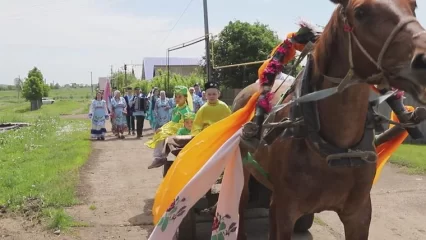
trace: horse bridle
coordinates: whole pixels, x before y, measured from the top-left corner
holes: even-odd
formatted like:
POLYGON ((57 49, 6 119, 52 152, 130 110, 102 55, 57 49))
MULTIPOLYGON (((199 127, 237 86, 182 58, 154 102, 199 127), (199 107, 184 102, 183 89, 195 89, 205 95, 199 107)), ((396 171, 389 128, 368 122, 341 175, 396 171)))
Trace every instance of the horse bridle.
MULTIPOLYGON (((327 76, 323 74, 324 79, 336 84, 338 86, 315 91, 292 100, 286 103, 282 103, 273 107, 272 112, 277 112, 286 107, 301 103, 317 101, 331 96, 337 93, 340 93, 347 88, 356 84, 363 83, 375 84, 380 83, 381 87, 389 89, 388 77, 393 75, 382 68, 382 61, 384 56, 395 37, 399 33, 403 27, 412 22, 418 22, 417 18, 413 17, 409 17, 405 18, 398 23, 391 32, 380 51, 377 61, 370 55, 357 38, 353 31, 353 27, 349 23, 346 16, 345 9, 342 5, 340 13, 344 24, 344 31, 348 33, 349 39, 348 51, 349 69, 344 78, 339 78, 327 76), (352 48, 353 47, 352 40, 354 40, 356 45, 361 51, 377 68, 379 72, 363 79, 356 75, 354 68, 352 48)), ((390 91, 382 96, 375 97, 370 101, 381 103, 395 93, 395 91, 390 91)), ((301 61, 301 57, 306 55, 305 51, 310 52, 313 48, 313 44, 308 43, 305 49, 299 57, 298 63, 301 61)), ((414 39, 426 33, 426 29, 413 35, 414 39)), ((274 114, 269 114, 264 123, 269 121, 274 114)), ((296 81, 294 81, 290 89, 294 89, 296 81)), ((276 91, 280 88, 284 81, 283 81, 276 90, 276 91)))
MULTIPOLYGON (((349 42, 348 47, 349 69, 344 78, 339 78, 331 77, 324 75, 324 78, 334 83, 339 84, 337 88, 338 92, 341 92, 348 87, 360 82, 367 83, 375 82, 379 82, 387 87, 389 86, 386 76, 391 74, 383 68, 382 64, 383 58, 388 49, 390 45, 393 41, 395 37, 401 30, 404 27, 408 24, 414 22, 418 22, 417 17, 408 17, 403 19, 396 25, 387 38, 380 51, 378 57, 377 61, 373 58, 363 46, 358 39, 352 30, 354 29, 349 23, 345 12, 346 10, 342 5, 340 13, 344 24, 344 31, 348 33, 348 40, 349 42), (368 77, 364 79, 359 78, 355 79, 354 78, 356 75, 354 68, 352 48, 353 46, 352 39, 356 45, 361 51, 377 68, 379 72, 368 77)), ((417 38, 421 35, 426 33, 426 30, 417 33, 413 35, 413 38, 417 38)))

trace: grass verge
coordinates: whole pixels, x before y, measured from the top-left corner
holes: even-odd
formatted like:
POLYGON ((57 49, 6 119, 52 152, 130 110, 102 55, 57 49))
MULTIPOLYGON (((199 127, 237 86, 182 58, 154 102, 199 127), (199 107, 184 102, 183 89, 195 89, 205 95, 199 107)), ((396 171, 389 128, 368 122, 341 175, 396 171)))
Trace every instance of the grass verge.
POLYGON ((424 145, 402 144, 398 149, 390 158, 390 162, 402 166, 407 167, 407 172, 411 174, 426 174, 426 146, 424 145))
POLYGON ((32 122, 32 126, 15 131, 10 131, 0 134, 0 205, 6 206, 9 211, 23 212, 27 215, 30 210, 37 214, 41 213, 50 219, 49 227, 60 229, 65 229, 76 224, 64 213, 63 208, 78 203, 75 194, 79 178, 79 168, 87 161, 90 151, 89 130, 89 122, 78 120, 62 120, 57 116, 51 118, 52 112, 47 112, 45 117, 39 117, 32 122))
POLYGON ((89 104, 90 102, 86 100, 75 101, 69 100, 62 100, 56 102, 52 104, 43 105, 40 110, 34 111, 30 111, 30 102, 12 103, 12 102, 0 104, 0 122, 34 122, 37 118, 45 116, 56 116, 74 114, 84 113, 88 113, 89 104))

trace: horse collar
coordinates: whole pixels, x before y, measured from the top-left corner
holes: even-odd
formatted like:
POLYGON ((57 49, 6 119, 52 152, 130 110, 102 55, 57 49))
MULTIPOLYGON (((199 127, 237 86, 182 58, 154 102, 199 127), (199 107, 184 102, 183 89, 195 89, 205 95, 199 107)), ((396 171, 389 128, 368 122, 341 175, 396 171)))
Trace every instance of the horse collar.
MULTIPOLYGON (((356 167, 361 166, 367 163, 374 163, 377 157, 374 146, 374 128, 375 128, 373 112, 371 106, 368 112, 365 127, 365 132, 360 142, 355 146, 347 149, 343 149, 333 145, 325 140, 320 136, 320 124, 319 115, 317 107, 317 102, 313 101, 293 105, 290 110, 290 120, 295 121, 298 119, 303 119, 304 125, 293 127, 293 129, 288 129, 283 133, 282 137, 287 137, 302 138, 306 139, 307 144, 327 160, 328 165, 332 167, 356 167)), ((297 98, 315 91, 315 89, 310 82, 311 76, 313 69, 313 63, 312 56, 309 55, 307 63, 304 70, 302 82, 295 90, 294 98, 297 98)))

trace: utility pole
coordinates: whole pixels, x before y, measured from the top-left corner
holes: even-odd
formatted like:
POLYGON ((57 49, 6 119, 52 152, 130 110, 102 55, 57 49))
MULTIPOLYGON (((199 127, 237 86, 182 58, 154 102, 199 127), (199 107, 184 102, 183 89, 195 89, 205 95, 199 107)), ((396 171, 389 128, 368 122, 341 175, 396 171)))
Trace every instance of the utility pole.
POLYGON ((93 97, 93 86, 92 75, 92 71, 90 72, 91 82, 91 91, 93 97))
POLYGON ((203 0, 204 17, 204 21, 205 39, 206 57, 206 65, 207 81, 210 81, 211 79, 211 71, 210 52, 210 41, 209 37, 210 37, 208 21, 208 15, 207 0, 203 0))
POLYGON ((125 73, 124 78, 124 84, 128 83, 127 82, 127 66, 128 65, 124 64, 124 75, 125 73))
POLYGON ((112 86, 113 80, 112 82, 113 74, 113 65, 111 65, 111 71, 110 80, 110 84, 111 88, 113 88, 113 84, 112 86))
POLYGON ((22 84, 21 79, 19 74, 18 76, 18 85, 17 83, 18 87, 17 85, 18 95, 18 103, 20 98, 20 93, 22 90, 22 84))

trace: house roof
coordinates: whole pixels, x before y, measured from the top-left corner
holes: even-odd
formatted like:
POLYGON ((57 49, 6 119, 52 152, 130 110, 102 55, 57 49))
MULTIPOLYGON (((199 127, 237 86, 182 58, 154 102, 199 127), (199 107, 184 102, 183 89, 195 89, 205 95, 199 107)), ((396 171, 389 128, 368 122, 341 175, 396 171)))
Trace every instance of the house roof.
MULTIPOLYGON (((167 58, 165 57, 148 57, 143 59, 144 79, 148 80, 153 78, 154 72, 154 67, 157 66, 166 66, 167 64, 167 58)), ((201 65, 202 59, 200 58, 190 58, 174 57, 170 57, 169 60, 169 65, 172 66, 197 66, 201 65)))

